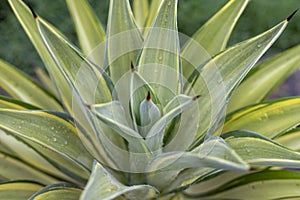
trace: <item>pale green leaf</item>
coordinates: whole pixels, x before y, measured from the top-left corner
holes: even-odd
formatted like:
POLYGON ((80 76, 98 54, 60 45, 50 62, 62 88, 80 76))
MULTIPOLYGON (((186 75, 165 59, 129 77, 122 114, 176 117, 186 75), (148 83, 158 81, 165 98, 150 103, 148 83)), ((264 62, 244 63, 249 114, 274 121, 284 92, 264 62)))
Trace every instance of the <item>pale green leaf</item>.
POLYGON ((164 0, 152 0, 151 3, 150 7, 149 12, 145 26, 144 33, 143 33, 145 37, 147 35, 148 29, 151 25, 155 19, 157 15, 157 13, 159 10, 160 6, 163 1, 164 0))
MULTIPOLYGON (((87 0, 66 0, 69 10, 74 22, 76 29, 77 34, 81 48, 84 54, 87 55, 91 53, 101 42, 105 41, 105 31, 100 22, 87 0)), ((101 63, 97 62, 97 58, 95 57, 91 60, 99 65, 101 63)))
POLYGON ((155 123, 149 131, 146 138, 146 142, 149 147, 152 151, 156 151, 163 146, 163 141, 164 137, 165 129, 169 122, 177 116, 181 114, 186 109, 194 103, 195 103, 199 96, 194 97, 190 97, 185 95, 179 95, 177 96, 176 96, 165 106, 162 117, 155 123))
POLYGON ((40 111, 26 111, 0 110, 0 128, 11 134, 32 147, 53 165, 63 171, 76 180, 83 181, 89 176, 92 158, 83 145, 78 137, 76 128, 72 122, 67 117, 62 114, 52 114, 40 111))
POLYGON ((72 96, 71 92, 68 88, 68 84, 63 75, 56 66, 55 62, 52 58, 43 42, 38 30, 35 19, 33 17, 32 13, 28 7, 20 0, 8 0, 9 3, 22 26, 34 46, 42 59, 49 73, 51 78, 54 82, 56 88, 59 93, 59 97, 62 102, 67 110, 71 111, 72 96))
POLYGON ((300 129, 298 128, 297 128, 293 130, 288 132, 281 136, 280 136, 274 140, 277 142, 288 148, 298 151, 300 151, 300 129))
POLYGON ((4 89, 8 94, 14 98, 22 101, 28 103, 32 104, 43 109, 49 110, 53 110, 62 111, 62 107, 59 103, 57 99, 51 94, 39 85, 33 81, 27 76, 23 73, 11 65, 1 60, 0 61, 0 88, 4 89))
POLYGON ((112 101, 112 102, 105 104, 99 104, 91 105, 91 109, 95 114, 98 118, 107 124, 113 129, 117 132, 125 139, 126 139, 129 144, 129 148, 137 153, 142 153, 149 152, 148 148, 140 134, 129 127, 128 124, 127 119, 126 119, 124 110, 120 102, 116 101, 112 101))
POLYGON ((222 123, 223 118, 225 115, 225 109, 232 92, 264 53, 273 44, 283 31, 287 25, 287 19, 269 30, 253 38, 236 45, 224 51, 196 70, 188 80, 192 83, 185 86, 185 93, 188 94, 192 92, 203 95, 198 101, 201 106, 199 113, 200 121, 199 125, 197 142, 202 138, 204 134, 208 135, 215 134, 219 134, 221 129, 217 125, 222 123))
POLYGON ((186 192, 187 199, 203 199, 207 200, 234 199, 243 199, 247 200, 258 199, 299 199, 300 195, 299 184, 300 186, 300 173, 296 171, 272 170, 263 171, 244 175, 225 183, 217 188, 211 190, 207 192, 202 192, 201 188, 209 188, 213 186, 208 184, 200 184, 195 187, 193 187, 186 192))
POLYGON ((130 5, 129 0, 111 0, 110 3, 109 16, 107 26, 106 55, 106 59, 104 67, 109 67, 110 76, 115 85, 120 79, 123 75, 130 71, 130 64, 131 62, 135 63, 142 45, 143 39, 141 33, 136 24, 131 9, 130 5))
POLYGON ((50 175, 58 178, 62 180, 71 181, 75 181, 71 178, 70 178, 62 172, 60 171, 51 164, 43 157, 30 146, 27 144, 23 142, 17 137, 12 136, 1 130, 0 131, 0 146, 5 148, 10 151, 4 151, 8 153, 6 154, 12 155, 21 161, 26 163, 37 170, 44 172, 50 175))
POLYGON ((2 180, 25 180, 38 181, 39 183, 46 184, 52 184, 56 182, 59 182, 59 180, 48 175, 29 165, 21 160, 19 160, 16 158, 12 156, 5 153, 0 152, 0 176, 2 180))
POLYGON ((299 168, 300 164, 300 153, 286 148, 286 147, 282 146, 275 142, 267 138, 261 136, 254 133, 243 131, 235 131, 221 136, 225 139, 225 140, 235 151, 241 158, 252 166, 269 166, 289 168, 299 168))
POLYGON ((218 53, 225 49, 233 29, 239 18, 249 1, 250 0, 231 0, 220 10, 203 25, 182 48, 181 55, 183 59, 183 74, 187 79, 191 75, 195 68, 202 64, 209 59, 214 56, 218 53))
POLYGON ((175 179, 179 172, 185 169, 192 168, 199 168, 204 169, 205 172, 209 172, 205 168, 246 171, 249 167, 222 139, 218 138, 214 138, 209 140, 205 142, 196 149, 191 152, 174 152, 164 153, 159 155, 153 159, 149 166, 148 170, 151 172, 155 172, 148 177, 148 181, 153 185, 159 188, 169 186, 171 183, 172 179, 175 179))
POLYGON ((149 1, 147 0, 134 0, 133 3, 133 9, 135 18, 137 23, 140 28, 143 28, 146 22, 148 16, 149 10, 149 1))
POLYGON ((110 89, 112 86, 108 76, 98 67, 92 63, 88 60, 69 43, 64 37, 48 24, 44 21, 37 18, 37 25, 44 42, 49 52, 56 64, 56 66, 65 77, 69 84, 71 89, 77 89, 77 90, 85 102, 89 104, 94 103, 101 103, 109 101, 112 99, 110 89))
POLYGON ((140 134, 144 137, 146 137, 149 131, 154 124, 160 119, 161 115, 159 108, 154 104, 150 97, 150 92, 148 97, 141 102, 140 107, 140 134))
POLYGON ((297 46, 261 63, 256 67, 252 69, 245 79, 234 92, 227 109, 228 114, 229 113, 240 108, 253 104, 258 103, 266 99, 273 90, 277 86, 300 67, 300 56, 299 58, 300 50, 300 45, 297 46))
POLYGON ((155 85, 154 89, 163 106, 167 103, 166 102, 176 95, 182 92, 181 68, 180 51, 179 39, 177 25, 177 0, 163 0, 155 20, 152 24, 149 30, 144 43, 143 48, 139 57, 137 68, 141 76, 149 83, 155 85))
POLYGON ((79 136, 87 148, 96 159, 109 163, 111 159, 107 157, 107 152, 105 152, 104 147, 99 139, 99 134, 102 134, 106 130, 108 135, 109 133, 104 125, 104 128, 91 113, 87 108, 86 104, 100 103, 112 101, 111 91, 113 86, 111 81, 107 74, 100 68, 89 61, 59 33, 51 26, 38 17, 36 20, 39 30, 44 42, 56 65, 63 77, 62 84, 65 80, 69 86, 65 87, 60 87, 61 93, 67 94, 67 98, 64 102, 69 106, 68 111, 72 113, 74 117, 78 122, 80 127, 83 127, 84 130, 81 129, 79 136))
POLYGON ((82 194, 80 199, 84 200, 84 199, 107 200, 111 200, 124 195, 129 199, 146 199, 144 200, 156 198, 159 192, 153 187, 148 185, 142 185, 126 186, 121 183, 117 180, 103 167, 99 163, 95 163, 93 171, 88 183, 83 193, 82 194))
POLYGON ((71 184, 65 183, 59 183, 57 184, 49 185, 40 190, 30 197, 29 200, 55 200, 59 199, 66 200, 72 200, 79 199, 80 196, 82 191, 79 187, 71 184))
POLYGON ((279 135, 295 127, 300 124, 300 114, 299 116, 300 108, 300 98, 286 98, 288 99, 273 100, 247 107, 231 114, 227 118, 223 128, 223 133, 236 130, 246 130, 258 133, 263 135, 269 138, 274 138, 279 135))
POLYGON ((41 184, 35 182, 23 181, 16 181, 14 182, 8 182, 0 183, 0 199, 3 200, 14 200, 27 199, 33 194, 39 190, 43 187, 41 184))

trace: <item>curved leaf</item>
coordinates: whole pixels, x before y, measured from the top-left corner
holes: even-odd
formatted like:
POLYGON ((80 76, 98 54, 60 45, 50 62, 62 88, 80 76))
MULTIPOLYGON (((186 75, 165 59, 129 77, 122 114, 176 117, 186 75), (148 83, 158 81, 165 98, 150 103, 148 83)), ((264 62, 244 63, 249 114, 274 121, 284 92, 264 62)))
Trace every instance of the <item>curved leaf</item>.
MULTIPOLYGON (((130 101, 130 108, 127 109, 131 112, 130 114, 131 116, 134 129, 138 132, 139 128, 138 126, 141 124, 140 114, 141 116, 140 110, 140 106, 141 102, 145 99, 147 94, 149 93, 150 97, 154 104, 156 104, 160 111, 161 104, 156 94, 156 93, 152 87, 138 72, 132 64, 132 66, 130 78, 130 88, 128 94, 127 98, 123 100, 123 98, 120 98, 125 109, 127 110, 126 108, 128 104, 127 102, 130 101)), ((124 91, 123 87, 119 89, 118 90, 119 92, 124 91)), ((121 96, 125 97, 125 94, 121 96)))
POLYGON ((234 27, 249 1, 250 0, 231 0, 208 21, 200 28, 184 46, 181 52, 181 56, 183 59, 183 64, 184 68, 183 71, 184 77, 188 78, 193 73, 194 69, 203 63, 208 59, 225 49, 230 36, 234 27), (201 54, 199 51, 206 51, 201 54))
MULTIPOLYGON (((91 53, 101 42, 105 41, 105 33, 104 29, 96 15, 93 11, 89 4, 87 0, 66 0, 69 10, 75 24, 77 34, 81 48, 84 54, 87 55, 91 53)), ((102 63, 96 61, 97 58, 93 57, 95 58, 91 60, 99 65, 101 65, 102 63)))
POLYGON ((149 28, 155 19, 157 15, 157 11, 158 12, 161 5, 163 1, 164 0, 153 0, 155 1, 151 1, 151 3, 148 16, 147 15, 147 19, 144 27, 145 27, 143 34, 145 36, 146 36, 149 30, 149 28))
POLYGON ((0 60, 0 87, 5 90, 8 94, 16 99, 32 104, 43 109, 50 110, 62 111, 62 108, 57 99, 51 94, 39 85, 31 80, 30 78, 14 67, 4 61, 0 60))
POLYGON ((40 184, 35 182, 23 181, 17 181, 13 182, 0 183, 0 199, 7 200, 14 200, 27 199, 33 194, 37 191, 41 189, 43 186, 40 184))
POLYGON ((44 44, 44 43, 39 33, 39 31, 36 25, 36 22, 32 15, 32 13, 28 7, 20 0, 8 0, 9 3, 22 26, 34 46, 42 59, 49 73, 51 78, 54 82, 56 88, 59 93, 59 98, 68 109, 70 112, 70 105, 72 101, 72 97, 68 89, 68 84, 66 80, 65 80, 63 76, 57 68, 55 63, 44 44))
POLYGON ((166 100, 170 100, 173 96, 182 92, 181 68, 180 49, 177 22, 177 6, 178 0, 163 0, 158 12, 155 20, 152 24, 147 34, 140 56, 139 56, 137 68, 142 77, 146 79, 146 81, 156 86, 155 91, 158 97, 164 105, 166 100))
MULTIPOLYGON (((140 130, 140 134, 144 137, 146 137, 151 127, 160 119, 161 115, 159 108, 154 104, 149 96, 141 102, 140 107, 140 126, 141 124, 140 130)), ((149 94, 150 96, 150 93, 149 94)))
POLYGON ((186 193, 187 197, 191 199, 203 199, 208 200, 213 199, 217 200, 222 199, 243 199, 247 200, 254 199, 285 199, 296 198, 296 199, 300 197, 300 192, 299 188, 300 182, 300 173, 296 171, 273 170, 268 170, 260 172, 245 175, 224 184, 216 189, 211 190, 205 193, 201 193, 201 189, 198 188, 208 188, 211 186, 207 185, 199 184, 198 186, 190 190, 186 193))
POLYGON ((66 183, 58 183, 60 184, 47 185, 49 186, 45 187, 37 192, 28 199, 31 200, 45 200, 43 199, 52 200, 62 199, 65 200, 70 200, 79 199, 80 195, 81 195, 82 189, 81 189, 74 185, 66 183))
POLYGON ((165 129, 169 122, 184 111, 186 109, 190 106, 197 101, 200 96, 192 97, 191 97, 184 95, 180 95, 176 96, 165 106, 163 116, 155 123, 154 124, 149 131, 146 138, 146 142, 149 147, 153 151, 159 150, 163 145, 163 142, 165 129))
MULTIPOLYGON (((149 10, 149 4, 148 0, 137 0, 133 1, 133 9, 135 18, 137 23, 140 28, 143 28, 146 22, 148 16, 149 10)), ((153 0, 152 2, 154 2, 153 0)))
POLYGON ((129 127, 128 124, 127 119, 126 119, 124 110, 120 102, 116 101, 112 101, 112 102, 105 104, 99 104, 93 105, 92 104, 91 109, 95 114, 98 118, 107 124, 124 138, 126 139, 129 144, 129 148, 137 153, 144 153, 149 152, 148 148, 140 134, 129 127))
POLYGON ((59 182, 59 180, 48 175, 23 162, 23 161, 4 153, 0 152, 0 176, 2 180, 26 180, 37 181, 44 184, 52 184, 56 182, 59 182))
POLYGON ((104 68, 109 67, 109 70, 112 81, 116 84, 121 78, 125 74, 130 71, 130 63, 135 62, 138 56, 140 50, 142 46, 143 39, 140 31, 137 26, 132 13, 130 5, 129 0, 111 0, 110 3, 109 16, 107 24, 107 32, 106 49, 105 53, 106 55, 106 60, 104 64, 104 68))
POLYGON ((52 164, 71 176, 81 181, 87 178, 90 172, 89 169, 91 165, 92 158, 83 145, 77 135, 76 128, 70 121, 70 120, 62 114, 52 114, 40 111, 24 111, 2 110, 0 112, 0 128, 20 139, 32 147, 52 164))
POLYGON ((0 108, 10 109, 21 110, 38 110, 40 109, 34 106, 21 101, 19 101, 15 99, 9 98, 5 96, 0 96, 0 108))
POLYGON ((245 171, 249 168, 247 164, 227 145, 226 145, 222 139, 217 138, 215 139, 211 139, 205 142, 192 152, 174 152, 164 153, 159 155, 153 159, 149 166, 148 170, 153 173, 149 175, 147 180, 152 184, 150 185, 158 186, 158 188, 163 188, 170 185, 173 179, 177 176, 179 172, 185 169, 192 168, 201 168, 206 173, 210 172, 206 168, 233 170, 245 171))
POLYGON ((224 51, 216 56, 208 62, 194 71, 189 80, 191 84, 185 86, 185 93, 188 94, 194 92, 203 96, 198 100, 202 108, 199 112, 200 120, 201 124, 199 124, 197 143, 203 137, 204 132, 208 136, 212 134, 219 134, 221 129, 217 125, 222 122, 223 118, 225 115, 225 109, 228 101, 233 91, 254 65, 266 51, 276 40, 280 35, 288 24, 287 19, 269 30, 255 37, 234 46, 224 51))
POLYGON ((234 92, 227 109, 228 114, 229 113, 240 108, 253 104, 258 103, 266 99, 271 92, 276 87, 296 70, 300 67, 299 63, 300 59, 298 55, 300 54, 300 45, 297 46, 261 63, 250 71, 246 78, 239 86, 234 92))
POLYGON ((235 151, 241 158, 252 166, 270 166, 288 168, 299 168, 300 164, 300 153, 294 151, 286 148, 287 147, 282 146, 275 142, 267 138, 261 136, 254 133, 243 131, 236 131, 229 133, 222 136, 225 140, 235 151))
POLYGON ((121 183, 117 180, 104 168, 98 163, 95 163, 93 171, 88 183, 80 198, 81 200, 88 199, 110 200, 124 195, 130 199, 152 199, 157 197, 159 192, 153 187, 148 185, 144 185, 126 186, 121 183))
POLYGON ((298 128, 295 129, 288 132, 283 135, 282 135, 275 139, 275 141, 279 143, 288 148, 298 151, 300 151, 300 139, 299 141, 300 135, 300 129, 298 128))
POLYGON ((287 98, 289 99, 284 99, 269 101, 244 108, 228 116, 224 125, 223 133, 236 130, 247 130, 261 134, 269 138, 274 138, 279 135, 295 127, 300 124, 300 114, 299 116, 300 108, 300 98, 287 98))
POLYGON ((43 68, 38 67, 34 69, 35 73, 38 78, 47 89, 48 90, 53 94, 57 96, 57 92, 54 85, 53 85, 52 81, 47 72, 42 69, 43 68))
POLYGON ((27 144, 23 142, 17 137, 13 136, 15 135, 10 135, 4 131, 0 130, 0 137, 1 147, 7 148, 10 151, 3 151, 10 155, 12 155, 18 159, 19 160, 26 163, 32 167, 52 176, 57 178, 55 179, 57 179, 69 181, 75 181, 71 178, 70 178, 62 172, 60 171, 51 164, 37 152, 30 146, 27 144))

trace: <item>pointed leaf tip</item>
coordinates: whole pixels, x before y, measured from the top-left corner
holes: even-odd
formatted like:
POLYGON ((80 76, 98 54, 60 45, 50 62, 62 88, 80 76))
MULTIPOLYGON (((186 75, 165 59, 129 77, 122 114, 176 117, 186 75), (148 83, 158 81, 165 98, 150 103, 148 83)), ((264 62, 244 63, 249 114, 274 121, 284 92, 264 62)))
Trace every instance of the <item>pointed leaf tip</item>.
POLYGON ((191 100, 195 101, 201 97, 201 95, 198 95, 192 98, 194 99, 191 100))
POLYGON ((35 19, 39 18, 38 17, 34 10, 30 4, 27 4, 27 5, 32 13, 32 14, 34 18, 35 19))
POLYGON ((135 71, 135 67, 132 61, 131 62, 131 71, 134 72, 135 71))
POLYGON ((149 101, 151 100, 151 94, 149 90, 147 94, 146 100, 149 101))
POLYGON ((86 106, 90 111, 92 109, 91 105, 86 104, 86 106))
POLYGON ((300 8, 296 9, 289 17, 288 16, 286 20, 288 23, 297 12, 299 9, 300 8))

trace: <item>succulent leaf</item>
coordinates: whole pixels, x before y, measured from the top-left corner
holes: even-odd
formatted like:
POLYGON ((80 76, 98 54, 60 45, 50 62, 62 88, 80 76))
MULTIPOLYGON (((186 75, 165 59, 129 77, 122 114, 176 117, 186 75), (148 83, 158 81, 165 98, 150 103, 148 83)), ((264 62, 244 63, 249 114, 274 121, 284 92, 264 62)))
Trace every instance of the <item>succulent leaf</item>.
POLYGON ((117 180, 103 167, 99 163, 95 163, 92 174, 86 187, 86 188, 82 194, 80 199, 99 199, 106 200, 113 199, 119 197, 123 195, 127 196, 130 199, 152 199, 157 196, 159 192, 153 187, 149 185, 144 185, 126 186, 121 183, 117 180))
POLYGON ((0 61, 0 87, 6 91, 10 96, 21 101, 33 104, 43 109, 50 110, 63 111, 62 107, 56 98, 51 94, 30 78, 20 71, 11 65, 1 60, 0 61))
POLYGON ((298 168, 300 164, 300 153, 296 152, 285 147, 265 137, 263 137, 254 133, 243 131, 236 131, 229 133, 222 136, 225 140, 235 151, 240 157, 252 166, 265 166, 293 168, 298 168))
POLYGON ((46 184, 50 184, 60 181, 38 170, 23 162, 17 158, 2 152, 0 152, 0 159, 1 163, 0 168, 0 175, 1 179, 5 181, 21 179, 25 180, 38 181, 39 183, 46 184))
POLYGON ((148 16, 149 10, 149 4, 148 0, 134 0, 133 2, 133 6, 134 16, 139 27, 142 28, 143 28, 146 22, 148 16))
MULTIPOLYGON (((87 0, 75 0, 77 1, 70 0, 66 0, 69 10, 75 24, 76 30, 80 45, 82 50, 85 55, 89 55, 100 43, 105 41, 105 37, 106 38, 104 29, 101 23, 94 13, 87 0)), ((98 59, 97 61, 97 57, 89 57, 92 61, 100 66, 103 64, 98 59)))
POLYGON ((209 199, 213 200, 222 199, 275 199, 286 199, 293 198, 297 199, 300 195, 299 191, 299 183, 300 173, 296 171, 274 170, 267 170, 265 171, 257 172, 244 175, 230 181, 224 183, 220 186, 216 188, 210 186, 211 182, 200 184, 188 191, 187 199, 209 199), (200 188, 212 188, 210 191, 202 193, 200 188))
POLYGON ((165 105, 165 101, 167 101, 176 95, 182 92, 182 74, 180 55, 180 49, 178 32, 177 27, 177 0, 163 0, 156 18, 152 24, 148 32, 138 61, 137 68, 140 74, 147 82, 151 83, 155 86, 155 91, 163 106, 165 105))
POLYGON ((68 118, 64 118, 62 114, 52 114, 40 111, 24 111, 2 110, 0 112, 0 128, 6 131, 10 134, 24 142, 33 148, 49 162, 53 165, 76 179, 83 180, 87 178, 89 174, 89 170, 91 166, 92 158, 83 145, 77 135, 75 126, 70 122, 68 118))
POLYGON ((10 182, 0 183, 0 197, 3 199, 18 200, 23 199, 27 199, 37 191, 41 189, 44 186, 40 184, 35 182, 25 181, 12 181, 14 182, 10 182))
POLYGON ((249 0, 231 0, 197 31, 192 37, 184 46, 181 51, 181 55, 183 62, 184 69, 183 72, 184 77, 187 78, 191 75, 195 68, 202 64, 209 59, 225 49, 233 29, 237 22, 239 18, 248 4, 249 0))
POLYGON ((243 129, 243 130, 247 130, 261 134, 269 138, 274 138, 299 125, 300 119, 299 113, 300 111, 300 98, 286 98, 288 99, 275 100, 269 101, 244 108, 228 116, 224 125, 223 132, 224 133, 231 131, 243 129))
POLYGON ((199 124, 200 128, 198 130, 198 138, 202 138, 204 133, 208 136, 212 134, 219 134, 220 128, 216 125, 224 121, 225 109, 229 98, 230 98, 233 91, 238 85, 258 60, 277 39, 286 27, 288 22, 285 20, 267 31, 253 38, 236 45, 222 52, 206 63, 195 70, 189 79, 191 83, 186 85, 185 89, 185 93, 188 94, 191 92, 197 93, 202 95, 198 102, 202 108, 199 113, 201 124, 199 124))
POLYGON ((113 82, 115 85, 120 80, 123 75, 130 71, 129 67, 131 62, 136 62, 140 50, 143 42, 143 38, 140 31, 137 26, 135 21, 133 15, 130 5, 129 0, 111 0, 110 2, 109 17, 107 25, 107 33, 105 54, 106 54, 104 66, 109 68, 110 75, 113 82))
POLYGON ((36 200, 47 199, 51 200, 58 199, 70 200, 79 199, 80 196, 82 191, 78 186, 66 183, 57 183, 59 184, 55 184, 49 185, 40 190, 30 197, 29 200, 36 200))
POLYGON ((288 132, 283 135, 282 135, 275 139, 275 141, 279 143, 288 148, 295 150, 299 152, 300 150, 300 143, 298 139, 300 135, 300 132, 299 127, 288 132))
POLYGON ((299 68, 300 59, 298 56, 300 52, 300 44, 278 55, 264 61, 250 71, 243 82, 239 86, 235 91, 232 96, 229 103, 227 111, 229 113, 240 108, 253 104, 259 103, 266 99, 271 92, 284 80, 299 68))

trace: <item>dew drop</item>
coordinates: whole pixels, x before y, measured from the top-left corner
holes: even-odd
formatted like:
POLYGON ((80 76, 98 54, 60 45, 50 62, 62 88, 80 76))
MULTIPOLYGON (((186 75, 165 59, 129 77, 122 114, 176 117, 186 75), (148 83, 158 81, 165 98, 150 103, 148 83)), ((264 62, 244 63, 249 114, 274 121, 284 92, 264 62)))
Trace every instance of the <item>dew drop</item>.
POLYGON ((169 1, 167 5, 170 6, 171 6, 171 2, 169 1))
POLYGON ((67 145, 68 143, 68 141, 65 141, 64 144, 67 145))
POLYGON ((257 47, 260 48, 261 46, 261 44, 258 44, 257 47))
POLYGON ((51 130, 54 130, 54 127, 51 127, 51 130))
POLYGON ((53 138, 53 141, 56 142, 58 140, 55 138, 53 138))

